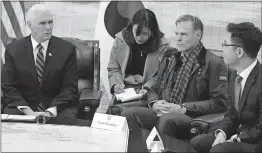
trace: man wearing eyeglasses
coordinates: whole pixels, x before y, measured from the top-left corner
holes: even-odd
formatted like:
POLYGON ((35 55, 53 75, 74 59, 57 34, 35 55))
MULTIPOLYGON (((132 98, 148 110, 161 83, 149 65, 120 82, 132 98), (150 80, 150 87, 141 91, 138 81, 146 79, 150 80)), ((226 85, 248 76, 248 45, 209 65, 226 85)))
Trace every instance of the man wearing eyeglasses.
POLYGON ((261 66, 257 58, 258 53, 262 43, 262 31, 249 22, 243 22, 238 24, 230 23, 228 24, 227 29, 229 35, 227 40, 224 41, 222 45, 224 49, 223 54, 224 60, 226 64, 235 69, 229 79, 229 102, 225 117, 216 127, 218 129, 213 133, 200 135, 192 139, 190 143, 193 145, 198 152, 255 152, 256 145, 262 138, 262 111, 261 72, 261 66))

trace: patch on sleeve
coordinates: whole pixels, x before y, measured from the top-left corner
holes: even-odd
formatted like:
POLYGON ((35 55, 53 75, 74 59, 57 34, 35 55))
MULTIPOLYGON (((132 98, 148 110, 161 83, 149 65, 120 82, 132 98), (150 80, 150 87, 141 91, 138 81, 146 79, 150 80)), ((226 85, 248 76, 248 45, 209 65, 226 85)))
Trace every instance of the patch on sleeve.
POLYGON ((225 76, 219 76, 219 80, 222 81, 227 81, 227 77, 225 76))

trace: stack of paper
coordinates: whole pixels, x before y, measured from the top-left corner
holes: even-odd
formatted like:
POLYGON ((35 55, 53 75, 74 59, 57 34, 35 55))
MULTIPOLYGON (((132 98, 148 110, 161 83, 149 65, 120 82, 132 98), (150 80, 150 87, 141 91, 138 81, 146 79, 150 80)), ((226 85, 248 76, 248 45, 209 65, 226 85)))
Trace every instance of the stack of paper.
POLYGON ((121 100, 123 102, 134 100, 141 99, 143 96, 143 94, 137 94, 134 89, 135 88, 126 88, 128 89, 124 89, 124 92, 120 94, 115 94, 116 98, 118 101, 121 100))

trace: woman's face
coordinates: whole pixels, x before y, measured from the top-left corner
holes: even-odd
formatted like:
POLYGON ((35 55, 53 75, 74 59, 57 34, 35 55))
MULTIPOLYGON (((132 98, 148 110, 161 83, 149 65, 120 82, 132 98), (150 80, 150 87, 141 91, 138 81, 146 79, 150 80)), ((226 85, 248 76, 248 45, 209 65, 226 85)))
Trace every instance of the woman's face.
POLYGON ((151 34, 151 30, 145 26, 143 26, 141 30, 140 35, 137 35, 136 33, 138 26, 138 24, 134 24, 133 27, 132 31, 133 33, 134 38, 137 44, 143 44, 150 38, 151 34))

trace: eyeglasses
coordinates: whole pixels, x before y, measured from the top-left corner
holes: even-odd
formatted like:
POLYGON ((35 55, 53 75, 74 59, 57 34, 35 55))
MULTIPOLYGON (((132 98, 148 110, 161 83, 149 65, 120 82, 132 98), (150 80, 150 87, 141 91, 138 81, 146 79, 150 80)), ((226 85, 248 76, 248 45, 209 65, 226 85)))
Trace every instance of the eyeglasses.
POLYGON ((241 46, 233 44, 227 44, 226 40, 222 43, 222 47, 229 46, 233 46, 240 47, 243 48, 241 46))

